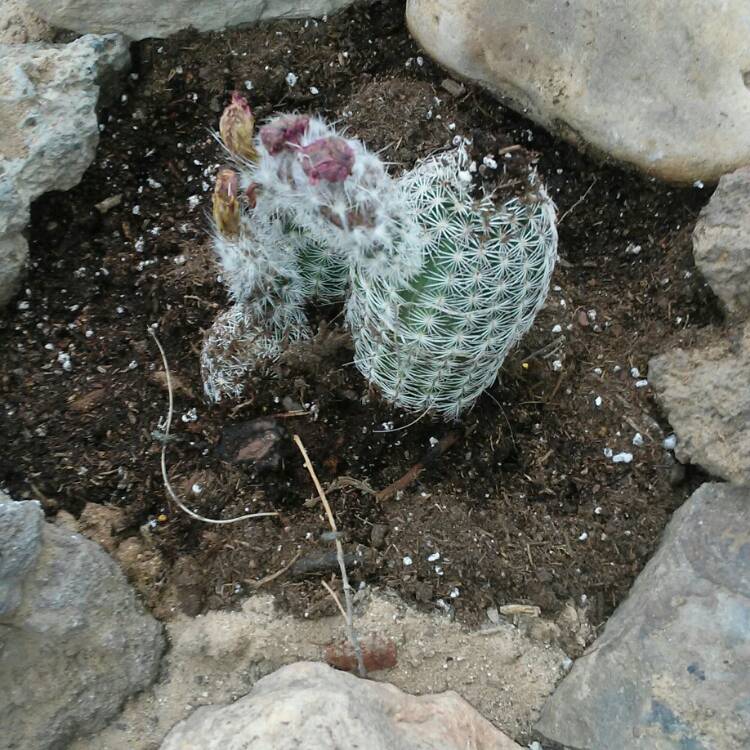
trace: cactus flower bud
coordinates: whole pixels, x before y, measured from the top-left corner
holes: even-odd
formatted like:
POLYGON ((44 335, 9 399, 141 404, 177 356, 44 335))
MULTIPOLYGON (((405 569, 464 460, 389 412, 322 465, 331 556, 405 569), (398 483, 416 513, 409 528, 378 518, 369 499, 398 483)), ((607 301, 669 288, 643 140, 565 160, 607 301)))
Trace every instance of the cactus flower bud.
POLYGON ((282 115, 274 119, 260 129, 260 137, 263 144, 271 155, 276 155, 290 146, 299 146, 299 143, 309 124, 309 117, 302 115, 282 115))
POLYGON ((239 233, 240 221, 240 209, 238 201, 238 174, 231 169, 223 168, 217 175, 212 204, 214 221, 219 232, 226 238, 236 237, 239 233))
POLYGON ((220 119, 219 128, 221 137, 225 145, 230 152, 244 159, 254 161, 258 156, 253 144, 255 120, 247 101, 237 92, 233 92, 231 102, 225 109, 220 119))
POLYGON ((302 166, 310 181, 314 185, 323 180, 329 182, 343 182, 352 172, 355 156, 353 149, 349 146, 345 139, 334 136, 329 136, 317 140, 301 149, 302 159, 302 166))

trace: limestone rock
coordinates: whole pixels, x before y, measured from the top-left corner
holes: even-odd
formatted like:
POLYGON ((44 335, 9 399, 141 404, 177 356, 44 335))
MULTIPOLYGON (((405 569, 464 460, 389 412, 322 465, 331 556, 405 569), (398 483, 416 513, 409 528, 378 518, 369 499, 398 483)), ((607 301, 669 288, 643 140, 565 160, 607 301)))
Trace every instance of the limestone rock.
POLYGON ((693 250, 696 264, 731 316, 750 317, 750 165, 722 177, 717 188, 709 202, 702 211, 693 235, 693 250))
POLYGON ((549 740, 577 750, 731 750, 750 746, 750 704, 747 700, 750 645, 747 626, 750 612, 750 489, 718 484, 705 484, 676 512, 666 530, 660 548, 637 579, 629 595, 608 622, 601 637, 575 665, 545 706, 536 729, 549 740))
POLYGON ((50 26, 29 9, 22 0, 0 0, 0 44, 19 44, 43 41, 48 41, 52 35, 52 30, 50 26))
POLYGON ((98 0, 28 0, 29 6, 50 24, 82 33, 97 33, 120 32, 135 40, 151 37, 166 37, 182 29, 192 27, 199 31, 217 30, 274 18, 293 18, 318 17, 335 12, 351 4, 352 0, 242 0, 166 0, 156 3, 149 0, 130 0, 126 3, 102 2, 98 0))
POLYGON ((283 668, 259 681, 248 695, 230 705, 201 707, 173 729, 162 744, 161 750, 288 750, 303 747, 307 750, 331 750, 357 748, 364 750, 519 750, 519 746, 496 729, 459 696, 453 692, 417 697, 403 693, 395 686, 361 679, 318 663, 301 662, 283 668))
POLYGON ((28 251, 22 232, 28 223, 30 203, 44 193, 53 190, 68 190, 79 182, 85 170, 93 160, 99 136, 96 109, 100 84, 112 91, 113 73, 123 71, 129 64, 129 50, 122 37, 112 35, 107 37, 85 36, 67 45, 0 45, 0 168, 0 306, 6 304, 17 288, 28 251))
POLYGON ((501 3, 490 0, 407 0, 407 18, 411 32, 426 51, 443 66, 490 89, 510 105, 566 139, 631 164, 652 175, 671 181, 718 180, 721 175, 750 162, 750 8, 746 0, 725 0, 720 11, 708 0, 675 3, 668 0, 633 0, 617 3, 595 0, 564 2, 557 0, 505 0, 501 3))
MULTIPOLYGON (((272 596, 257 594, 247 599, 239 611, 212 611, 192 619, 180 614, 178 605, 167 625, 170 645, 159 682, 127 703, 123 713, 102 732, 74 742, 68 750, 155 750, 178 721, 188 718, 194 706, 229 703, 246 694, 259 679, 290 663, 323 659, 325 645, 345 638, 341 616, 299 620, 285 613, 272 596)), ((441 614, 418 612, 389 593, 369 593, 356 609, 357 630, 364 640, 373 636, 396 644, 396 666, 370 675, 373 679, 386 681, 411 694, 432 694, 451 690, 457 692, 493 724, 512 737, 527 736, 544 703, 569 665, 565 654, 554 644, 536 642, 502 619, 490 632, 471 631, 441 614)))
POLYGON ((45 523, 39 505, 32 502, 15 502, 0 496, 0 696, 0 721, 3 750, 42 750, 62 748, 76 735, 99 731, 118 711, 128 696, 147 687, 155 679, 164 642, 160 625, 141 609, 118 567, 97 545, 64 529, 45 523))
POLYGON ((675 454, 680 461, 697 463, 712 474, 739 484, 750 484, 750 323, 743 329, 737 329, 732 338, 687 351, 678 349, 652 359, 649 364, 649 380, 678 438, 675 454))

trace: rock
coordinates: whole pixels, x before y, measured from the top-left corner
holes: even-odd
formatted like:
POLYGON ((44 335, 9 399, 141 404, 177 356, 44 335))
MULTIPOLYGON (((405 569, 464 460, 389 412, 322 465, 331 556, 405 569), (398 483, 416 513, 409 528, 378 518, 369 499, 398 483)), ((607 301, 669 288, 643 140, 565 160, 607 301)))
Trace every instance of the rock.
POLYGON ((750 645, 747 626, 750 616, 750 489, 706 483, 675 513, 654 556, 637 579, 626 601, 613 614, 600 638, 576 664, 546 704, 536 728, 546 739, 577 750, 734 750, 750 746, 750 704, 747 700, 750 645))
MULTIPOLYGON (((326 644, 337 643, 346 636, 340 615, 318 619, 297 619, 283 613, 272 596, 257 594, 247 599, 238 611, 211 611, 192 619, 180 614, 167 622, 170 646, 159 681, 129 702, 121 715, 100 734, 74 742, 67 750, 155 750, 175 724, 189 716, 194 706, 228 703, 247 693, 259 679, 289 663, 324 659, 326 644)), ((411 693, 421 694, 454 690, 510 737, 527 736, 543 704, 570 662, 557 646, 530 641, 515 627, 501 623, 490 632, 473 632, 442 615, 419 612, 394 597, 379 593, 364 597, 358 607, 356 621, 358 632, 365 644, 370 637, 393 644, 397 652, 396 665, 373 675, 411 693)))
POLYGON ((693 235, 693 251, 696 264, 730 315, 750 318, 750 165, 720 178, 718 187, 707 205, 702 210, 693 235))
POLYGON ((260 0, 236 0, 229 2, 218 0, 169 0, 159 3, 142 0, 132 0, 126 3, 103 3, 96 0, 28 0, 28 5, 43 18, 53 25, 83 33, 97 33, 120 32, 135 40, 151 37, 165 37, 192 26, 199 31, 219 30, 239 25, 278 18, 320 17, 337 11, 351 4, 352 0, 260 0))
POLYGON ((15 502, 0 496, 0 696, 0 722, 5 750, 41 750, 61 748, 76 735, 94 732, 102 728, 119 710, 127 697, 147 687, 155 679, 164 642, 159 624, 143 611, 117 566, 97 545, 66 529, 45 523, 41 509, 35 502, 15 502))
POLYGON ((649 380, 677 435, 675 454, 681 463, 692 462, 698 464, 711 474, 739 484, 750 484, 750 323, 743 330, 739 329, 731 340, 714 342, 689 351, 678 349, 652 359, 649 365, 649 380))
POLYGON ((747 41, 750 36, 750 12, 746 0, 726 0, 718 13, 709 1, 675 4, 667 0, 632 0, 626 3, 586 0, 579 2, 509 0, 499 3, 488 0, 407 0, 407 19, 411 33, 428 53, 447 69, 487 87, 511 106, 576 145, 586 145, 662 179, 675 182, 712 181, 750 161, 750 58, 747 41))
POLYGON ((118 544, 116 537, 117 533, 125 526, 125 514, 123 510, 117 507, 94 503, 86 503, 79 519, 79 530, 84 536, 98 544, 109 553, 113 553, 118 544))
POLYGON ((0 0, 0 44, 20 44, 50 40, 53 32, 50 26, 29 9, 25 4, 16 0, 0 0))
POLYGON ((519 746, 496 729, 455 693, 416 697, 403 693, 392 685, 367 681, 320 664, 301 662, 283 668, 259 681, 248 695, 232 704, 221 706, 203 706, 174 728, 161 746, 161 750, 246 750, 259 749, 290 750, 303 747, 307 750, 331 750, 335 748, 359 748, 369 750, 519 750, 519 746))
POLYGON ((21 233, 29 222, 29 204, 44 193, 53 190, 68 190, 79 182, 85 170, 93 160, 99 136, 96 109, 100 85, 105 86, 110 94, 115 90, 114 77, 129 66, 128 45, 117 34, 105 37, 85 36, 67 45, 0 45, 0 145, 0 306, 5 305, 17 290, 28 253, 26 241, 21 233))
POLYGON ((280 422, 272 418, 261 417, 253 420, 227 424, 223 429, 217 451, 224 460, 251 468, 258 472, 275 471, 281 467, 285 453, 288 451, 289 434, 280 422))

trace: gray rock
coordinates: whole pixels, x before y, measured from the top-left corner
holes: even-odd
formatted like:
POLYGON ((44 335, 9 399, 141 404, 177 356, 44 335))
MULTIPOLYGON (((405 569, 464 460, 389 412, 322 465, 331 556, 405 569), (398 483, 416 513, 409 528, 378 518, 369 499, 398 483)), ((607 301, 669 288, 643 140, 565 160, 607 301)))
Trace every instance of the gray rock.
POLYGON ((285 667, 259 680, 248 695, 232 704, 199 708, 187 719, 177 724, 161 745, 162 750, 291 750, 303 747, 307 750, 333 750, 355 748, 363 750, 520 750, 519 746, 496 729, 454 692, 416 697, 403 693, 393 685, 365 680, 318 663, 300 662, 285 667))
POLYGON ((750 535, 750 488, 706 483, 673 515, 660 547, 636 581, 628 597, 608 622, 602 635, 575 665, 545 706, 536 728, 544 738, 576 750, 733 750, 750 747, 750 705, 748 701, 750 661, 750 535))
POLYGON ((731 339, 718 341, 689 351, 678 349, 652 359, 649 364, 649 380, 678 438, 675 454, 680 461, 696 463, 715 476, 740 484, 750 484, 750 323, 743 329, 737 329, 731 339))
POLYGON ((100 84, 112 94, 116 75, 129 67, 129 48, 120 35, 101 37, 88 35, 66 45, 0 45, 0 222, 0 306, 5 305, 17 289, 28 252, 22 233, 28 223, 30 203, 44 193, 53 190, 67 190, 77 184, 93 159, 99 136, 96 109, 100 84))
POLYGON ((318 17, 335 12, 351 4, 352 0, 236 0, 164 0, 160 3, 149 0, 130 0, 126 3, 106 2, 99 0, 28 0, 28 5, 44 19, 53 25, 83 33, 97 33, 120 32, 135 40, 150 37, 165 37, 185 28, 192 27, 200 31, 217 30, 274 18, 293 18, 318 17))
POLYGON ((411 32, 426 51, 449 70, 485 86, 521 112, 577 145, 585 145, 668 181, 718 180, 721 175, 750 162, 750 6, 746 0, 725 0, 720 11, 708 0, 675 3, 670 0, 631 0, 627 2, 530 0, 407 0, 407 18, 411 32))
POLYGON ((750 315, 750 165, 720 178, 717 190, 701 213, 693 234, 693 250, 696 264, 730 315, 746 318, 750 315))
POLYGON ((164 642, 160 625, 142 610, 119 568, 97 545, 70 531, 44 523, 41 508, 34 502, 14 502, 0 495, 0 696, 0 721, 3 750, 43 750, 63 748, 76 734, 87 734, 101 729, 120 709, 126 697, 147 687, 155 679, 164 642))

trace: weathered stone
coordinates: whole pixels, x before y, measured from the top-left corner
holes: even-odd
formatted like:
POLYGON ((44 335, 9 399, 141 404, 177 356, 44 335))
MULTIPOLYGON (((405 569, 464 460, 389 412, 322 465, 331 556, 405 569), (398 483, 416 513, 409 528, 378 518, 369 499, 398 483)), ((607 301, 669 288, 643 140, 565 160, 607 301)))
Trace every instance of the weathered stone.
POLYGON ((486 86, 510 105, 576 145, 585 145, 668 181, 717 180, 723 174, 750 162, 750 5, 744 0, 726 0, 719 11, 710 0, 677 3, 666 0, 634 0, 618 3, 595 0, 564 2, 557 0, 505 0, 501 3, 490 0, 407 0, 407 18, 411 32, 428 53, 449 70, 486 86))
POLYGON ((750 165, 722 177, 717 188, 709 202, 702 210, 693 235, 693 250, 696 264, 730 315, 745 318, 750 317, 750 165))
MULTIPOLYGON (((175 724, 189 716, 194 706, 228 703, 247 693, 258 680, 285 665, 299 661, 320 660, 324 655, 325 645, 346 638, 341 616, 300 620, 282 612, 273 597, 257 593, 246 600, 239 611, 212 611, 192 619, 180 614, 178 605, 167 624, 170 646, 159 682, 128 702, 122 714, 103 731, 94 736, 74 742, 68 750, 155 750, 175 724)), ((397 665, 371 675, 374 680, 384 680, 411 694, 428 694, 454 690, 510 737, 527 736, 543 705, 568 665, 567 657, 556 645, 532 641, 503 620, 489 631, 471 631, 445 616, 416 611, 394 596, 381 593, 365 596, 356 610, 356 628, 364 641, 373 636, 395 644, 397 665)))
POLYGON ((29 9, 22 0, 0 0, 0 44, 19 44, 50 40, 52 33, 51 27, 29 9))
POLYGON ((142 610, 119 568, 97 545, 65 529, 45 523, 38 503, 13 501, 0 496, 0 696, 0 721, 3 750, 42 750, 62 748, 73 736, 98 731, 116 714, 128 696, 147 687, 155 678, 164 644, 160 625, 142 610))
POLYGON ((98 0, 28 0, 28 4, 43 18, 53 25, 83 33, 97 33, 120 32, 133 39, 168 36, 182 29, 192 27, 200 31, 217 30, 274 18, 320 17, 337 11, 351 4, 352 0, 256 0, 167 0, 155 3, 150 0, 130 0, 126 3, 102 2, 98 0))
POLYGON ((750 489, 718 484, 705 484, 674 514, 656 554, 637 579, 629 595, 608 622, 602 635, 576 664, 544 707, 537 729, 546 739, 577 750, 731 750, 750 747, 750 704, 747 699, 750 662, 750 489))
POLYGON ((120 73, 129 65, 129 50, 122 37, 112 35, 107 37, 85 36, 67 45, 0 45, 0 168, 0 306, 5 305, 17 289, 28 252, 26 242, 21 233, 29 222, 29 204, 44 193, 53 190, 67 190, 77 184, 93 159, 99 136, 96 109, 100 85, 113 92, 114 72, 120 73))
POLYGON ((332 750, 336 748, 358 748, 365 750, 519 750, 519 746, 496 729, 455 693, 416 697, 403 693, 393 685, 368 681, 317 663, 301 662, 283 668, 259 681, 250 694, 230 705, 201 707, 173 729, 162 744, 161 750, 288 750, 303 747, 307 750, 332 750))
POLYGON ((692 462, 698 464, 713 475, 741 484, 750 484, 750 323, 743 329, 738 329, 730 339, 722 340, 688 351, 678 349, 652 359, 649 364, 649 380, 678 438, 675 454, 681 462, 692 462))
POLYGON ((20 605, 22 597, 23 582, 30 569, 34 566, 42 544, 43 515, 37 503, 13 503, 7 495, 0 490, 0 619, 12 615, 20 605))

